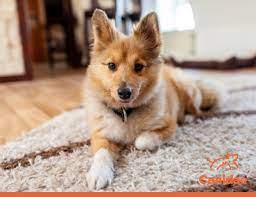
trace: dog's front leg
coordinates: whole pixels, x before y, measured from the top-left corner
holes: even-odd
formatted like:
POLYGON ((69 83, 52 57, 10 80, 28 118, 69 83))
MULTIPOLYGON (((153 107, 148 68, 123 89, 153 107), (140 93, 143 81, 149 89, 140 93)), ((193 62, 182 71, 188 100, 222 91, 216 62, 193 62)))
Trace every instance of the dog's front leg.
POLYGON ((172 135, 176 130, 177 124, 175 119, 169 118, 169 119, 162 122, 165 124, 159 125, 155 126, 157 127, 152 127, 152 130, 141 133, 136 139, 135 142, 135 147, 140 150, 154 150, 166 142, 172 135))
POLYGON ((94 190, 94 189, 98 190, 103 188, 110 184, 113 180, 114 176, 114 161, 117 157, 120 150, 120 147, 114 143, 102 137, 101 132, 94 132, 91 137, 91 145, 92 151, 94 154, 94 159, 91 167, 87 175, 87 180, 88 186, 90 190, 94 190))

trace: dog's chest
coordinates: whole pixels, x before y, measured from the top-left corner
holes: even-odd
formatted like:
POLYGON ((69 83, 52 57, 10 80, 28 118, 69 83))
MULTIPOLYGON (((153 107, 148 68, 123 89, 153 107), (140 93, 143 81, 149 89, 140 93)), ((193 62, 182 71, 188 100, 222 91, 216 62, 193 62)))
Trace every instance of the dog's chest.
POLYGON ((133 123, 132 125, 131 120, 129 120, 125 122, 123 122, 119 116, 120 120, 118 121, 113 122, 109 124, 108 125, 103 131, 102 129, 102 134, 108 139, 115 142, 124 144, 128 144, 132 143, 135 139, 137 135, 141 132, 141 128, 140 126, 133 123))
POLYGON ((137 137, 143 132, 150 131, 150 129, 155 126, 154 125, 158 124, 159 120, 164 116, 164 111, 159 109, 147 108, 145 109, 135 110, 130 113, 125 120, 122 116, 117 115, 119 114, 115 114, 115 120, 114 122, 112 118, 112 121, 108 122, 108 124, 107 129, 103 130, 102 132, 104 136, 105 137, 110 140, 113 141, 124 144, 130 144, 134 142, 136 138, 137 137))

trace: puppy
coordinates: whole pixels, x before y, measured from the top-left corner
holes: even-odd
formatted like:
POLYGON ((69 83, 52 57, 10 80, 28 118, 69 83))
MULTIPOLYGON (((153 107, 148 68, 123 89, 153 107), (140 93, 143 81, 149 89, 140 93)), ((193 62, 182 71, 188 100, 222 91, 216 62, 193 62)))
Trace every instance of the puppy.
POLYGON ((134 143, 135 147, 140 150, 154 150, 169 140, 172 135, 175 131, 178 123, 183 121, 185 114, 199 115, 203 109, 213 109, 218 105, 220 96, 218 90, 214 88, 210 88, 202 82, 198 82, 191 80, 184 75, 181 70, 162 64, 159 57, 161 45, 161 41, 157 15, 153 12, 144 17, 136 26, 131 36, 126 36, 117 31, 104 12, 100 10, 95 10, 92 19, 94 42, 91 55, 91 62, 88 68, 85 80, 84 91, 84 104, 87 115, 87 122, 90 130, 91 148, 94 155, 94 159, 91 167, 87 175, 87 180, 89 189, 100 189, 112 183, 114 176, 114 162, 117 158, 122 146, 134 143))

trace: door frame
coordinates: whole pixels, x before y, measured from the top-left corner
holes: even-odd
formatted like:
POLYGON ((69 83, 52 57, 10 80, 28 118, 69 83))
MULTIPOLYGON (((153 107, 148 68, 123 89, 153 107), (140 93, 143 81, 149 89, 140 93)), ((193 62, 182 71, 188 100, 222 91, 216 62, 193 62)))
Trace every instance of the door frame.
POLYGON ((25 80, 32 80, 33 78, 33 68, 31 58, 30 48, 29 41, 29 32, 28 17, 27 15, 28 13, 26 1, 22 0, 16 0, 16 4, 18 15, 19 22, 19 26, 21 38, 22 47, 23 55, 24 67, 25 73, 21 75, 4 76, 0 76, 0 82, 7 82, 25 80))

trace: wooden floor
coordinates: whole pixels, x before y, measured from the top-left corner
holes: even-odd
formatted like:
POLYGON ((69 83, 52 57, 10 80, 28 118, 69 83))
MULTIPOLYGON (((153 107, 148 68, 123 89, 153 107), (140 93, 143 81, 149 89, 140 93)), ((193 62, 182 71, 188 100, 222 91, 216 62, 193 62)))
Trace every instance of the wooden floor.
POLYGON ((81 105, 81 98, 80 89, 86 69, 72 70, 65 67, 56 69, 55 74, 51 73, 46 69, 48 67, 42 67, 36 70, 35 77, 33 81, 0 84, 0 136, 0 144, 13 139, 25 133, 49 120, 53 117, 63 112, 81 105))

